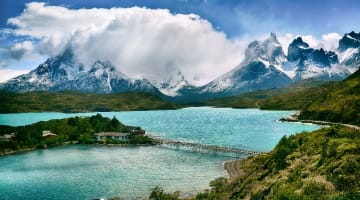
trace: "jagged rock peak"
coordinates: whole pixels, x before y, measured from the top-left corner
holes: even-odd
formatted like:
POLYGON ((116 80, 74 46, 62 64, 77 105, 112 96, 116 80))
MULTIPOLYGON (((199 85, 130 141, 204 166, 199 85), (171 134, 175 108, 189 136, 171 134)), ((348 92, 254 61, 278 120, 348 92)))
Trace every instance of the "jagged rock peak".
POLYGON ((303 41, 302 37, 298 36, 300 37, 298 37, 291 42, 289 46, 295 47, 299 47, 308 48, 309 46, 309 44, 303 41))
POLYGON ((277 38, 275 33, 271 33, 269 38, 268 38, 262 42, 258 41, 254 41, 249 44, 247 49, 245 51, 245 59, 243 63, 243 65, 254 61, 264 61, 268 63, 268 64, 279 65, 285 60, 285 55, 283 51, 282 47, 277 38))
POLYGON ((270 39, 274 42, 278 44, 280 44, 275 33, 271 32, 270 34, 270 38, 268 39, 270 39))
POLYGON ((360 32, 358 33, 357 33, 353 31, 352 32, 344 34, 344 35, 341 40, 340 38, 338 50, 341 52, 342 52, 350 48, 359 48, 360 46, 360 32))

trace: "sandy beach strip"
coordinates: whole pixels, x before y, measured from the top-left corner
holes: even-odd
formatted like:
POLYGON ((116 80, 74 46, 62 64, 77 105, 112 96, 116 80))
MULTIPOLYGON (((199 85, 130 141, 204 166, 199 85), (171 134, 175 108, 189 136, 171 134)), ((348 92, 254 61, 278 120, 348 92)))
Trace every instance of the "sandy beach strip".
POLYGON ((244 172, 241 168, 241 160, 235 160, 231 161, 225 162, 224 167, 227 172, 228 172, 230 179, 231 180, 233 180, 240 176, 241 176, 245 173, 244 172))

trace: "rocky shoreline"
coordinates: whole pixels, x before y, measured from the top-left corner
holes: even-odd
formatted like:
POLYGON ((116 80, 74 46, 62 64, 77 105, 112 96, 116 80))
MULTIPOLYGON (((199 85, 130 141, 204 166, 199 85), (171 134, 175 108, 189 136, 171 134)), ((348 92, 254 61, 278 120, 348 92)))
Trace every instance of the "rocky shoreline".
POLYGON ((0 153, 0 157, 3 156, 15 154, 25 152, 36 150, 36 148, 24 148, 26 149, 14 150, 9 150, 1 151, 0 153))

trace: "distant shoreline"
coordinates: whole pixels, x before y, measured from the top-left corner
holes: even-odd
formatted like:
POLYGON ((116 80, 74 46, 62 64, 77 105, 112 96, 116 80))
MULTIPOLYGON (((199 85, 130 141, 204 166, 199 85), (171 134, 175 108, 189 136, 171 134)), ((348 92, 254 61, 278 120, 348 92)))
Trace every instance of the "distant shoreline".
POLYGON ((287 117, 279 119, 279 121, 284 122, 292 122, 309 123, 319 125, 328 126, 335 125, 339 125, 347 127, 352 129, 359 130, 360 130, 360 127, 355 125, 350 124, 346 124, 334 122, 325 121, 313 120, 302 120, 298 119, 299 114, 297 113, 296 113, 287 117))

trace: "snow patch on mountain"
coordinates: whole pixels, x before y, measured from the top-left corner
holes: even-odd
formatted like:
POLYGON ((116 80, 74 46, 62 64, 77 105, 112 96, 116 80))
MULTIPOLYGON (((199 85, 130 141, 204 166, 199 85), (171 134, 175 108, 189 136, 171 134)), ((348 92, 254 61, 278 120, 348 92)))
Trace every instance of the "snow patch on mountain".
POLYGON ((152 83, 155 86, 164 94, 168 96, 177 96, 181 95, 179 91, 184 88, 189 87, 195 87, 189 83, 179 69, 174 69, 169 75, 167 78, 161 81, 153 80, 152 83))

